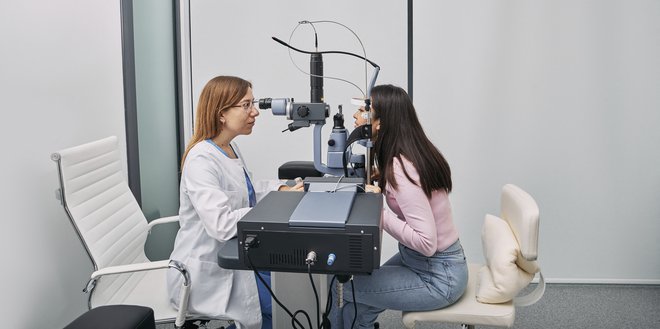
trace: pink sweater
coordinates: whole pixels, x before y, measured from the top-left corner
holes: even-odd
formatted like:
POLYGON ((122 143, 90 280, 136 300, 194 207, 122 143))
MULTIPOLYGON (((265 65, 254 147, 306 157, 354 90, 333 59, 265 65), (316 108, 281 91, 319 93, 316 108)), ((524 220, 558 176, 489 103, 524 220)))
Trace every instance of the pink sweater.
POLYGON ((413 164, 409 160, 402 156, 402 163, 395 158, 393 162, 393 169, 397 184, 397 189, 392 188, 390 184, 385 187, 386 202, 393 212, 383 211, 383 227, 387 232, 404 245, 428 257, 439 251, 443 251, 458 240, 458 232, 453 222, 451 208, 447 192, 443 190, 435 190, 429 200, 419 184, 419 175, 413 164), (403 170, 404 165, 408 174, 417 184, 410 183, 403 170))

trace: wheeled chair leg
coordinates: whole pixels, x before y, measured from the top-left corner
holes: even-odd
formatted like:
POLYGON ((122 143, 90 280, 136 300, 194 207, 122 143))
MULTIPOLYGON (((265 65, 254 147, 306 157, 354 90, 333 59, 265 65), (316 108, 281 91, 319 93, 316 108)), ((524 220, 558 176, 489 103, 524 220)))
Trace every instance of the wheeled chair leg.
POLYGON ((207 328, 207 324, 208 324, 210 320, 187 320, 181 328, 182 329, 190 329, 207 328), (194 323, 197 322, 199 323, 194 323))

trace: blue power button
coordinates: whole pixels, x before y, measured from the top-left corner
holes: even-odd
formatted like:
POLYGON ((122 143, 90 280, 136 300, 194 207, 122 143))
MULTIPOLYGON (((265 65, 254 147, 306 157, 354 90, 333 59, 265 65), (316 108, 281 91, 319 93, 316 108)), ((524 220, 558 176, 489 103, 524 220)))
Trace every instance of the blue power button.
POLYGON ((328 256, 327 263, 328 266, 332 266, 336 258, 336 255, 334 253, 330 253, 328 256))

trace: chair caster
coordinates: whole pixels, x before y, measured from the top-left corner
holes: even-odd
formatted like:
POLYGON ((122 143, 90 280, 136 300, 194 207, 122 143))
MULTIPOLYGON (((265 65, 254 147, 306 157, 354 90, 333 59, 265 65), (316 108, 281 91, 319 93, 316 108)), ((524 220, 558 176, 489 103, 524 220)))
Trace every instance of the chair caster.
POLYGON ((189 320, 184 322, 184 325, 180 328, 183 329, 197 329, 201 327, 202 328, 207 328, 207 324, 208 324, 210 320, 189 320), (199 322, 197 323, 194 322, 199 322))

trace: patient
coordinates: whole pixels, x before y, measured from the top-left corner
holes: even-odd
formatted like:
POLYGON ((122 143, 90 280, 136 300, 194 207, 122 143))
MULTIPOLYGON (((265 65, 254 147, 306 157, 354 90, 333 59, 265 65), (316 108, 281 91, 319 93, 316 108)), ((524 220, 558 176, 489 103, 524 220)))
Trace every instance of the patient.
MULTIPOLYGON (((451 305, 461 297, 466 287, 468 274, 466 261, 457 230, 453 222, 451 207, 448 196, 452 189, 450 166, 442 155, 426 136, 420 123, 411 100, 403 89, 392 85, 379 85, 371 90, 372 113, 372 130, 374 142, 374 164, 379 174, 377 186, 370 186, 370 190, 384 191, 387 204, 392 211, 384 210, 382 220, 383 228, 399 242, 399 252, 371 274, 354 277, 355 297, 349 287, 343 289, 344 306, 340 309, 334 306, 330 316, 333 329, 350 328, 355 320, 356 328, 372 328, 379 314, 386 309, 409 311, 420 311, 438 309, 451 305), (357 318, 353 315, 357 306, 357 318)), ((354 116, 357 126, 366 123, 366 111, 363 106, 354 116)), ((335 284, 333 288, 334 299, 338 297, 335 284)))
MULTIPOLYGON (((239 328, 271 328, 271 299, 266 289, 251 271, 228 270, 217 265, 217 254, 226 241, 237 235, 237 221, 267 193, 274 190, 303 191, 302 182, 290 188, 278 180, 266 181, 253 181, 238 147, 233 139, 240 135, 250 135, 259 112, 254 106, 254 98, 251 83, 238 77, 218 76, 209 81, 202 90, 197 107, 194 133, 184 153, 181 166, 182 170, 180 189, 180 227, 170 259, 177 260, 186 265, 192 282, 189 300, 188 315, 215 318, 228 318, 234 320, 239 328)), ((167 280, 170 302, 176 307, 180 297, 181 276, 174 270, 169 270, 167 280)), ((269 273, 265 272, 266 281, 270 281, 269 273)))

